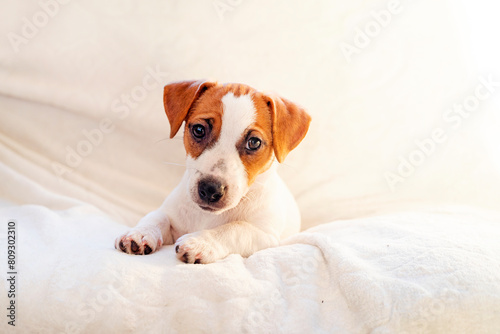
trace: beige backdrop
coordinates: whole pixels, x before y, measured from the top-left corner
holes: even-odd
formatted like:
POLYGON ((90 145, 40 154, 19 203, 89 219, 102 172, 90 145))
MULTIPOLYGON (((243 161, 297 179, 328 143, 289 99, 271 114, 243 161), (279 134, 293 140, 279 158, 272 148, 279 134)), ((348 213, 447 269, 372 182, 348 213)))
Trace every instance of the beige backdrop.
POLYGON ((0 21, 0 30, 6 38, 0 39, 0 171, 2 178, 1 197, 12 203, 41 204, 54 209, 70 207, 78 202, 90 203, 124 224, 133 225, 143 215, 159 205, 181 178, 183 166, 184 154, 180 137, 168 141, 169 128, 162 104, 162 87, 170 81, 207 78, 225 82, 242 82, 263 90, 274 91, 306 107, 314 118, 308 136, 281 168, 282 175, 296 197, 302 211, 304 228, 336 219, 356 217, 429 204, 455 203, 498 208, 499 166, 494 163, 491 143, 498 139, 491 95, 500 87, 482 82, 500 80, 494 73, 477 72, 472 65, 468 41, 460 34, 464 27, 464 13, 453 1, 324 1, 320 2, 260 1, 112 1, 54 1, 9 2, 9 13, 0 21))

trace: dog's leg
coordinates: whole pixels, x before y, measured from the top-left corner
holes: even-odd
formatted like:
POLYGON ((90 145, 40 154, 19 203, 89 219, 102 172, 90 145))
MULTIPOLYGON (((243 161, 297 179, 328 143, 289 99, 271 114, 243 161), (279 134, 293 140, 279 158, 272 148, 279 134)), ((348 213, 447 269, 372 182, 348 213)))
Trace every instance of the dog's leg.
POLYGON ((225 224, 213 229, 186 234, 177 239, 175 246, 177 257, 182 261, 188 263, 211 263, 223 258, 230 254, 239 254, 246 257, 261 249, 272 247, 279 245, 279 238, 247 222, 239 221, 225 224))
POLYGON ((137 225, 137 226, 125 234, 117 238, 115 242, 115 248, 129 254, 146 255, 156 251, 164 244, 173 244, 173 238, 170 231, 170 225, 168 217, 163 210, 159 209, 154 211, 153 211, 141 219, 137 225))

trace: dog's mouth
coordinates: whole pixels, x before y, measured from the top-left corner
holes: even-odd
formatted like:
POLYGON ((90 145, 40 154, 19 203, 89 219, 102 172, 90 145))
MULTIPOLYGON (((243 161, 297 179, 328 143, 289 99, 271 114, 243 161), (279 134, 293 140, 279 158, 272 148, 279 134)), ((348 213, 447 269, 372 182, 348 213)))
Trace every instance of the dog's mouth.
POLYGON ((201 209, 206 212, 208 212, 217 215, 230 210, 237 206, 241 201, 244 198, 240 198, 240 199, 237 203, 231 202, 226 202, 228 201, 222 202, 212 203, 202 202, 201 203, 199 199, 194 200, 194 201, 198 206, 201 209))
POLYGON ((204 211, 215 215, 218 215, 230 209, 229 207, 225 206, 215 206, 207 205, 207 203, 201 203, 203 204, 197 203, 199 208, 204 211))
POLYGON ((199 206, 202 210, 210 212, 215 212, 220 210, 221 209, 217 209, 204 204, 205 205, 201 205, 201 203, 199 206))

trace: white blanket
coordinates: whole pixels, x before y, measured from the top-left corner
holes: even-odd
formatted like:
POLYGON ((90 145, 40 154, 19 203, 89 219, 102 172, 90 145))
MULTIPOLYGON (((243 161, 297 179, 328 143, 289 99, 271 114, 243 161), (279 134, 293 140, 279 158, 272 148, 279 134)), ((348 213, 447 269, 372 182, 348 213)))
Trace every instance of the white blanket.
MULTIPOLYGON (((149 256, 135 256, 117 252, 112 246, 114 238, 125 229, 89 207, 78 207, 63 211, 53 211, 33 205, 0 209, 0 221, 16 220, 18 237, 18 315, 16 330, 23 333, 312 333, 496 333, 500 325, 500 215, 474 210, 452 208, 423 212, 409 212, 349 221, 339 221, 319 226, 284 241, 282 246, 261 251, 246 259, 236 254, 211 265, 188 265, 177 261, 172 245, 149 256)), ((12 332, 4 319, 0 325, 1 333, 12 332)), ((3 224, 0 239, 4 245, 6 228, 3 224)), ((0 258, 6 259, 5 247, 1 248, 0 258)), ((1 296, 5 298, 6 292, 2 284, 1 296)))

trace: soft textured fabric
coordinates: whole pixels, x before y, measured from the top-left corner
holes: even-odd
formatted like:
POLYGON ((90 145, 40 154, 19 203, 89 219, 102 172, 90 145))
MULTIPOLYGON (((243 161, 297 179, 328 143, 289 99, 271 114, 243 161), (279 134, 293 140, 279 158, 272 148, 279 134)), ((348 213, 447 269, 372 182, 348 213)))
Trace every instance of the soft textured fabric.
MULTIPOLYGON (((113 239, 125 229, 91 208, 83 206, 61 211, 52 211, 40 206, 31 205, 0 209, 0 220, 17 220, 18 246, 18 316, 16 330, 27 333, 248 333, 496 333, 500 327, 500 215, 463 208, 445 208, 424 212, 407 212, 375 217, 324 224, 285 240, 282 246, 261 251, 246 259, 234 254, 217 263, 206 265, 190 265, 177 261, 173 246, 163 247, 159 252, 146 256, 135 256, 117 252, 113 247, 113 239)), ((0 323, 1 333, 10 332, 6 321, 0 323)), ((5 248, 1 248, 0 257, 6 259, 5 248)), ((5 230, 0 235, 3 245, 5 230)), ((0 291, 5 299, 6 291, 0 291)))

